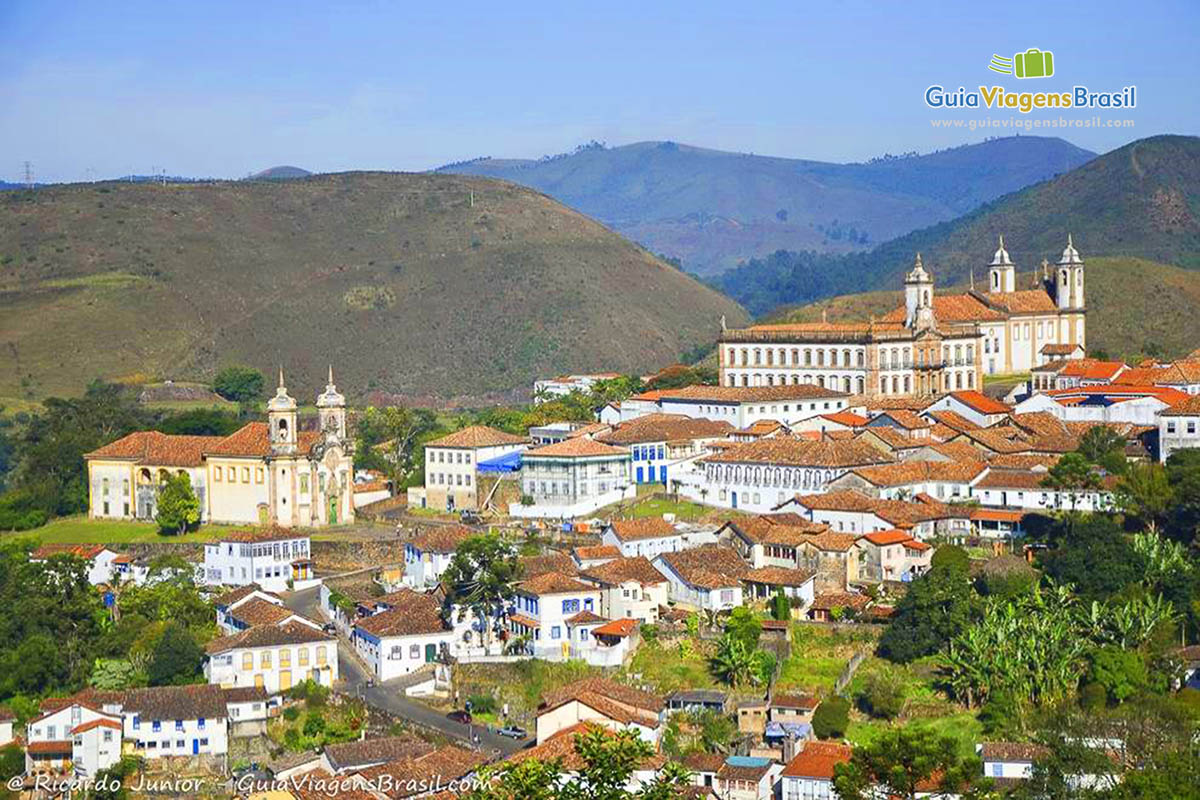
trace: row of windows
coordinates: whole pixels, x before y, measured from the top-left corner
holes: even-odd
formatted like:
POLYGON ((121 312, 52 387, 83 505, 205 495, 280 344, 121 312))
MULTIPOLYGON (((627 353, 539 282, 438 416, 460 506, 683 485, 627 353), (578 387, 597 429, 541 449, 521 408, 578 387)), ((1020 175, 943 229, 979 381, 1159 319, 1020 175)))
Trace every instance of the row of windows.
POLYGON ((706 477, 711 482, 717 482, 804 489, 813 489, 823 487, 836 476, 833 470, 753 466, 708 464, 706 468, 706 477))
POLYGON ((442 485, 449 486, 453 485, 462 486, 472 486, 472 476, 469 474, 462 474, 454 475, 442 473, 430 473, 430 481, 431 485, 442 485))
MULTIPOLYGON (((110 482, 108 478, 102 478, 102 494, 106 499, 110 494, 110 482)), ((121 497, 128 497, 130 493, 130 488, 129 479, 122 480, 121 497)))
POLYGON ((854 365, 862 368, 865 364, 865 351, 861 349, 832 349, 768 348, 741 349, 729 348, 729 365, 752 366, 776 366, 825 366, 827 362, 829 366, 840 366, 848 367, 854 365))
POLYGON ((664 445, 659 445, 655 446, 652 445, 648 446, 634 446, 632 456, 633 460, 653 460, 656 458, 660 460, 664 458, 664 445))
MULTIPOLYGON (((160 743, 155 740, 144 741, 138 740, 134 746, 138 749, 171 749, 171 740, 165 739, 160 743)), ((175 741, 175 749, 182 750, 187 750, 186 740, 180 739, 175 741)), ((209 743, 208 738, 201 738, 199 741, 199 747, 207 747, 209 743)))
MULTIPOLYGON (((288 649, 280 649, 278 653, 278 666, 285 669, 290 667, 292 663, 292 651, 288 649)), ((259 662, 259 669, 268 669, 272 667, 272 651, 266 649, 260 653, 259 662)), ((254 670, 254 652, 246 651, 242 653, 241 670, 254 670)), ((326 645, 317 645, 315 649, 315 657, 317 666, 325 666, 327 659, 326 645)), ((310 657, 308 648, 298 648, 296 652, 297 664, 301 666, 308 666, 310 657)))
MULTIPOLYGON (((238 483, 238 468, 232 466, 225 468, 218 466, 213 466, 213 476, 214 482, 221 482, 227 478, 227 482, 232 483, 238 483)), ((248 484, 251 482, 251 467, 245 466, 241 468, 241 478, 240 482, 248 484)), ((263 467, 256 467, 254 470, 254 483, 261 484, 264 482, 265 472, 263 467)))
MULTIPOLYGON (((849 377, 843 377, 831 376, 827 379, 823 374, 815 376, 808 374, 801 376, 797 374, 788 375, 784 374, 777 375, 769 374, 764 375, 756 373, 740 375, 728 374, 726 382, 727 386, 778 386, 807 384, 825 387, 850 393, 854 391, 851 387, 857 387, 856 392, 862 393, 865 385, 864 378, 859 377, 853 380, 849 377)), ((797 411, 802 410, 802 404, 797 404, 797 411)))
MULTIPOLYGON (((1185 425, 1186 433, 1190 435, 1197 433, 1197 424, 1195 420, 1188 420, 1185 425)), ((1177 425, 1175 420, 1171 420, 1169 419, 1166 424, 1166 433, 1173 434, 1177 433, 1177 425)))
MULTIPOLYGON (((162 720, 152 720, 151 725, 152 731, 157 733, 162 730, 162 720)), ((133 730, 140 730, 141 726, 141 716, 135 715, 132 720, 132 726, 133 730)), ((183 720, 178 719, 174 721, 174 729, 181 732, 185 729, 183 720)), ((203 730, 206 726, 206 718, 201 717, 197 719, 197 728, 203 730)))
MULTIPOLYGON (((571 494, 571 482, 538 481, 528 481, 526 493, 530 495, 539 494, 543 496, 560 494, 565 495, 571 494)), ((580 481, 577 492, 578 496, 585 496, 589 494, 587 481, 580 481)), ((600 481, 597 487, 598 493, 603 494, 609 491, 610 484, 606 481, 600 481)))
POLYGON ((472 464, 472 453, 468 451, 455 451, 431 450, 429 459, 431 463, 447 463, 472 464))

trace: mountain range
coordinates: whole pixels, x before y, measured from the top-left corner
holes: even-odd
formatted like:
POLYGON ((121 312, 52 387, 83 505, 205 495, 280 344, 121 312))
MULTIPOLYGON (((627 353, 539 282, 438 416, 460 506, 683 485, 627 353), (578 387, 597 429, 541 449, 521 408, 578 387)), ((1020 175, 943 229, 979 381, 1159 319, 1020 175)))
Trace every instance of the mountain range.
POLYGON ((1072 171, 1005 196, 956 219, 908 233, 865 252, 834 256, 809 252, 778 252, 723 274, 715 283, 756 315, 780 306, 807 303, 826 297, 865 290, 900 288, 901 276, 919 251, 938 282, 966 284, 973 269, 977 278, 983 278, 1000 234, 1021 273, 1036 271, 1043 259, 1056 260, 1070 234, 1085 259, 1101 256, 1143 259, 1187 269, 1200 269, 1200 137, 1158 136, 1137 141, 1098 157, 1072 171))
POLYGON ((280 181, 232 181, 182 185, 114 182, 62 185, 0 195, 0 396, 30 399, 79 391, 93 378, 138 382, 155 379, 204 379, 225 363, 247 363, 271 374, 284 365, 294 396, 312 397, 331 363, 343 391, 360 401, 371 392, 443 402, 479 403, 528 395, 534 378, 565 371, 608 370, 639 372, 655 369, 715 340, 722 315, 733 325, 749 320, 738 304, 574 210, 530 189, 483 178, 438 174, 343 173, 280 181))
POLYGON ((484 158, 440 167, 438 171, 500 178, 535 188, 594 218, 657 253, 679 260, 686 270, 707 276, 780 249, 840 253, 861 250, 917 229, 957 217, 1010 192, 1069 171, 1096 156, 1059 138, 1022 136, 994 139, 919 156, 884 157, 865 163, 844 164, 719 151, 661 140, 609 148, 595 142, 564 155, 534 160, 484 158))

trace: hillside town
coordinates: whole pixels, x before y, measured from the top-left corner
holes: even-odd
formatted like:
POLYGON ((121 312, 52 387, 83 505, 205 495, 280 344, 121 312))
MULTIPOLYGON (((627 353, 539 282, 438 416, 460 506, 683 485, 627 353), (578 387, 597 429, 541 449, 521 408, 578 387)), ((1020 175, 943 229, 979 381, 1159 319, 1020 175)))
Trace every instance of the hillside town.
POLYGON ((514 789, 549 764, 548 787, 607 780, 636 796, 774 800, 865 797, 1030 797, 1135 784, 1149 749, 1170 746, 1197 688, 1195 516, 1200 467, 1200 354, 1127 363, 1088 352, 1083 259, 1070 236, 1059 258, 1021 277, 1000 239, 983 290, 941 295, 919 254, 904 281, 905 306, 868 321, 720 326, 711 379, 692 383, 597 372, 538 380, 528 426, 499 414, 426 425, 423 438, 349 405, 330 369, 312 405, 291 396, 283 369, 257 416, 217 434, 132 430, 85 452, 86 521, 95 543, 43 542, 5 534, 5 570, 95 627, 88 661, 21 683, 40 652, 22 643, 0 717, 0 744, 20 756, 8 788, 23 798, 69 798, 80 780, 189 777, 209 795, 260 798, 543 797, 514 789), (103 525, 161 532, 159 544, 104 542, 103 525), (1132 734, 1133 721, 1152 719, 1163 737, 1151 745, 1132 734), (1052 757, 1055 741, 1075 743, 1073 758, 1052 757), (181 522, 164 523, 181 503, 191 509, 181 522))

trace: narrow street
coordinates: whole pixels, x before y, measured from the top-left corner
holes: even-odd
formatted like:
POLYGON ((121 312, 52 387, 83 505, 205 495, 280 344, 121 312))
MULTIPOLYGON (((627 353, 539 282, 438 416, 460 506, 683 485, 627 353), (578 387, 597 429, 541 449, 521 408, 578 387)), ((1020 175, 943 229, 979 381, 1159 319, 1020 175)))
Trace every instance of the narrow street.
MULTIPOLYGON (((344 693, 362 697, 369 705, 421 726, 433 729, 469 744, 472 733, 479 737, 478 747, 486 751, 498 751, 505 756, 516 752, 528 744, 528 740, 517 741, 490 731, 479 725, 470 726, 447 719, 441 712, 408 698, 397 688, 384 685, 366 686, 370 677, 344 637, 338 636, 339 673, 344 693)), ((319 586, 287 595, 284 601, 288 608, 318 621, 326 621, 318 608, 319 586)))

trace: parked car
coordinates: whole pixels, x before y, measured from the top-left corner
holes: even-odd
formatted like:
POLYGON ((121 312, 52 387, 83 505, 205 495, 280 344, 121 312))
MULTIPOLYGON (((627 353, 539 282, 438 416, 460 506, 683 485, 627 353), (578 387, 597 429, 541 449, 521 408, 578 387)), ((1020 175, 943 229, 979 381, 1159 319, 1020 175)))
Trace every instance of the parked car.
POLYGON ((447 718, 453 721, 459 722, 463 724, 471 724, 472 718, 470 712, 463 710, 456 710, 447 714, 447 718))
POLYGON ((460 513, 460 522, 469 525, 479 524, 481 520, 480 516, 475 512, 470 510, 462 510, 460 513))
POLYGON ((507 726, 502 728, 498 732, 499 735, 516 739, 522 739, 526 738, 528 734, 524 729, 517 726, 507 726))

